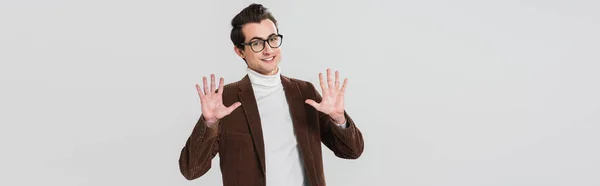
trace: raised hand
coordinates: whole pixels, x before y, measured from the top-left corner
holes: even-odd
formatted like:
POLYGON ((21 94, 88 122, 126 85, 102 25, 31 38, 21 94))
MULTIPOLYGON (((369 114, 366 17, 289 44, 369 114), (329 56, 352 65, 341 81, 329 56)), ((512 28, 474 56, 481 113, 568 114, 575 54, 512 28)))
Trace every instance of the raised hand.
POLYGON ((197 91, 200 98, 202 114, 205 120, 207 126, 210 127, 216 123, 220 119, 228 115, 234 110, 242 104, 237 102, 228 107, 224 106, 222 98, 224 79, 220 77, 219 87, 215 93, 215 78, 214 74, 210 74, 211 81, 210 90, 208 90, 207 83, 207 78, 203 76, 203 92, 200 87, 197 83, 196 86, 197 91))
POLYGON ((339 73, 337 70, 335 73, 335 83, 331 76, 331 70, 327 68, 327 83, 324 79, 322 73, 319 73, 319 78, 321 87, 323 94, 322 99, 320 103, 316 103, 314 100, 308 99, 304 102, 312 106, 317 110, 324 113, 329 115, 337 124, 342 124, 346 122, 344 115, 344 95, 347 84, 348 79, 345 78, 342 86, 340 88, 339 73))

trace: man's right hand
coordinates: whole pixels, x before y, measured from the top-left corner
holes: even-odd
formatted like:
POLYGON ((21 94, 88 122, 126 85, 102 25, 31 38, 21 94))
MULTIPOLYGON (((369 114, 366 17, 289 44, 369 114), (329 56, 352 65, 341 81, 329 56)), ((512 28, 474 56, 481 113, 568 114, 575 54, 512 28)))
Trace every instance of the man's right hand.
POLYGON ((242 104, 237 102, 228 107, 224 106, 222 98, 224 79, 220 77, 219 87, 215 93, 215 78, 214 74, 211 74, 211 81, 210 90, 208 90, 207 83, 207 78, 203 76, 203 91, 197 83, 196 87, 198 94, 200 97, 201 108, 204 119, 207 126, 212 128, 220 119, 230 114, 234 110, 242 104))

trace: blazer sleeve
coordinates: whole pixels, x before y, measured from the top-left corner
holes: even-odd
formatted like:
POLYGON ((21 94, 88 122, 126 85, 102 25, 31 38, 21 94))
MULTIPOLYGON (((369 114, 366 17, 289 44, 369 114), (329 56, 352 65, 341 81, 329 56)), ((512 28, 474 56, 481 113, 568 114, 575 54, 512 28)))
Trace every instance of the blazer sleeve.
POLYGON ((206 173, 211 167, 211 161, 219 151, 218 136, 218 131, 219 123, 217 123, 214 129, 206 126, 204 122, 204 117, 201 116, 195 126, 191 134, 181 152, 179 160, 179 167, 182 174, 186 179, 191 180, 198 178, 206 173))
MULTIPOLYGON (((363 139, 362 134, 346 111, 343 113, 346 119, 347 127, 345 128, 338 126, 337 125, 330 116, 324 113, 317 111, 318 112, 321 140, 326 147, 333 151, 335 155, 341 158, 350 159, 356 159, 360 157, 364 149, 364 143, 363 139)), ((322 97, 311 83, 307 82, 310 87, 312 94, 312 99, 318 103, 322 102, 322 97)))

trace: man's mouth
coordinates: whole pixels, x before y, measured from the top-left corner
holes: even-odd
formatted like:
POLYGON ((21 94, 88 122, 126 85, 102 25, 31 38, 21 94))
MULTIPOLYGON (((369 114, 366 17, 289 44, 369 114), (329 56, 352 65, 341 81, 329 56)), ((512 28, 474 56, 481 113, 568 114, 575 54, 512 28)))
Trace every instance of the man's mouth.
POLYGON ((273 57, 261 59, 264 63, 265 62, 269 63, 273 61, 275 56, 271 56, 273 57))

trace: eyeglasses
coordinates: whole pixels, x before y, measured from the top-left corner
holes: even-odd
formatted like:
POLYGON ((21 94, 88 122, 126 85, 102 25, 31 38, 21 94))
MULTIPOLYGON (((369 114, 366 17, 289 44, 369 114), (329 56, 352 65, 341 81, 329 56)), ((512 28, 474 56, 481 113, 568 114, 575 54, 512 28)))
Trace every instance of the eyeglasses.
POLYGON ((267 44, 272 48, 277 48, 281 46, 282 42, 283 35, 279 34, 278 34, 270 36, 267 40, 257 38, 247 43, 240 43, 245 46, 250 46, 251 49, 256 53, 261 52, 265 47, 265 43, 269 43, 267 44))

